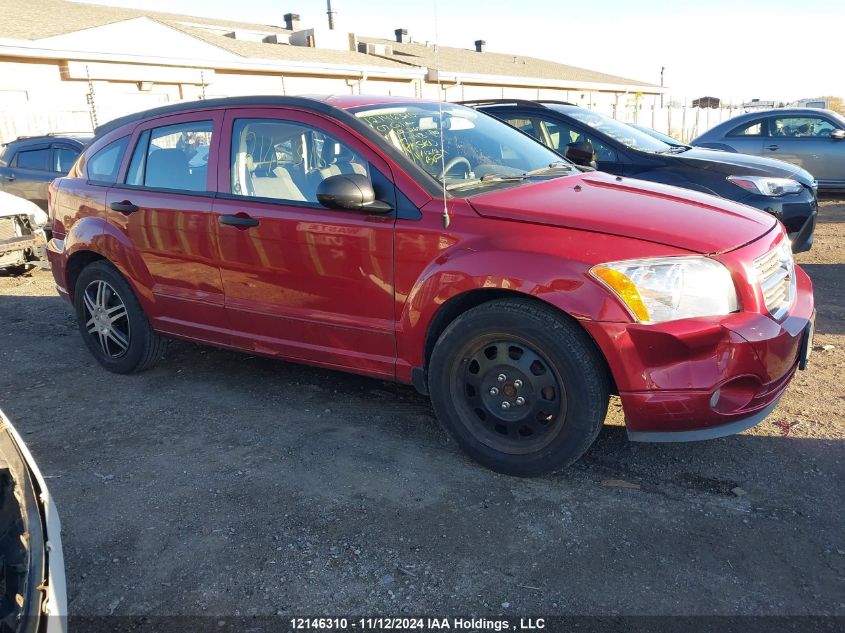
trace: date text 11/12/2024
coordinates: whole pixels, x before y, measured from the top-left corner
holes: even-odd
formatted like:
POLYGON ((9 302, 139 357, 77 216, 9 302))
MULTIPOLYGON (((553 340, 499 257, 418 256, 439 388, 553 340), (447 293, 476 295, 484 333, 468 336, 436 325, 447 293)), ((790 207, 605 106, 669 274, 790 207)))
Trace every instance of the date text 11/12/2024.
POLYGON ((545 618, 526 618, 510 619, 506 618, 490 619, 486 618, 436 617, 404 617, 314 618, 301 617, 289 619, 291 630, 321 630, 326 631, 355 629, 381 631, 407 630, 428 631, 453 630, 473 631, 538 630, 545 629, 545 618))

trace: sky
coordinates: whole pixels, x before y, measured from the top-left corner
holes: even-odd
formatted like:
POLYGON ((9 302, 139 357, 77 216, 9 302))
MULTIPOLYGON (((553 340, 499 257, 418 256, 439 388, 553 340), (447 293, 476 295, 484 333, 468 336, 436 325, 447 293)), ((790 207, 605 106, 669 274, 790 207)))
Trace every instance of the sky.
MULTIPOLYGON (((338 16, 338 28, 363 35, 392 38, 395 28, 406 28, 416 41, 439 41, 442 45, 472 48, 475 40, 484 39, 490 51, 534 56, 656 84, 660 83, 660 69, 665 66, 664 81, 673 96, 683 97, 716 96, 726 100, 792 100, 828 95, 845 96, 845 73, 842 68, 845 33, 845 2, 841 0, 679 0, 669 1, 647 0, 451 0, 332 0, 338 16)), ((286 12, 299 13, 302 27, 327 24, 325 0, 250 0, 244 3, 227 0, 94 0, 104 4, 280 25, 286 12)))

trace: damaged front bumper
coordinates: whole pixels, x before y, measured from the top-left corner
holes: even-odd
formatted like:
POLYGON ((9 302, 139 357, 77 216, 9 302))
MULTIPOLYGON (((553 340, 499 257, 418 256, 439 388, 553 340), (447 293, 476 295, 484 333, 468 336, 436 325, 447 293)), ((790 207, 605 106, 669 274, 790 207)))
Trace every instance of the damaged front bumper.
POLYGON ((47 264, 46 251, 47 237, 44 228, 32 228, 26 215, 14 216, 0 217, 0 269, 10 267, 20 266, 37 261, 47 264))

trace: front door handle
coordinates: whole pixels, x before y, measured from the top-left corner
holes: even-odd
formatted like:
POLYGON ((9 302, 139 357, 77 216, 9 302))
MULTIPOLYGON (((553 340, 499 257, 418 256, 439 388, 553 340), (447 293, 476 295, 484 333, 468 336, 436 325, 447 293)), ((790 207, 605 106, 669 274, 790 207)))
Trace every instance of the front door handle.
POLYGON ((773 145, 769 145, 765 148, 771 151, 775 151, 779 149, 779 146, 775 144, 771 144, 773 145))
POLYGON ((6 180, 10 182, 14 182, 16 179, 16 177, 14 173, 13 173, 6 176, 6 180))
POLYGON ((221 215, 219 218, 220 224, 234 226, 241 229, 245 229, 251 227, 259 226, 259 220, 251 217, 243 212, 235 215, 221 215))
POLYGON ((138 211, 139 207, 126 200, 119 202, 113 202, 109 204, 111 210, 119 212, 127 215, 138 211))

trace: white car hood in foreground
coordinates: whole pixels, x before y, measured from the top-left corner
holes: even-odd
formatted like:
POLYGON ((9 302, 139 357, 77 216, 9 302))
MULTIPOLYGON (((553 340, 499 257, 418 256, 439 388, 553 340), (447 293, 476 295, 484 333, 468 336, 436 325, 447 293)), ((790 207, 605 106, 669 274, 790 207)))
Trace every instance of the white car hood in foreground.
MULTIPOLYGON (((47 488, 45 481, 32 456, 19 434, 4 413, 0 409, 0 434, 7 433, 24 462, 29 472, 29 478, 35 489, 33 491, 44 528, 43 543, 46 556, 45 577, 46 590, 42 606, 42 613, 46 617, 45 633, 67 633, 67 596, 63 552, 60 536, 61 526, 54 502, 47 488)), ((15 455, 2 455, 3 459, 8 462, 15 455)), ((22 485, 16 480, 16 485, 22 485)), ((3 451, 9 453, 14 451, 3 451)))

